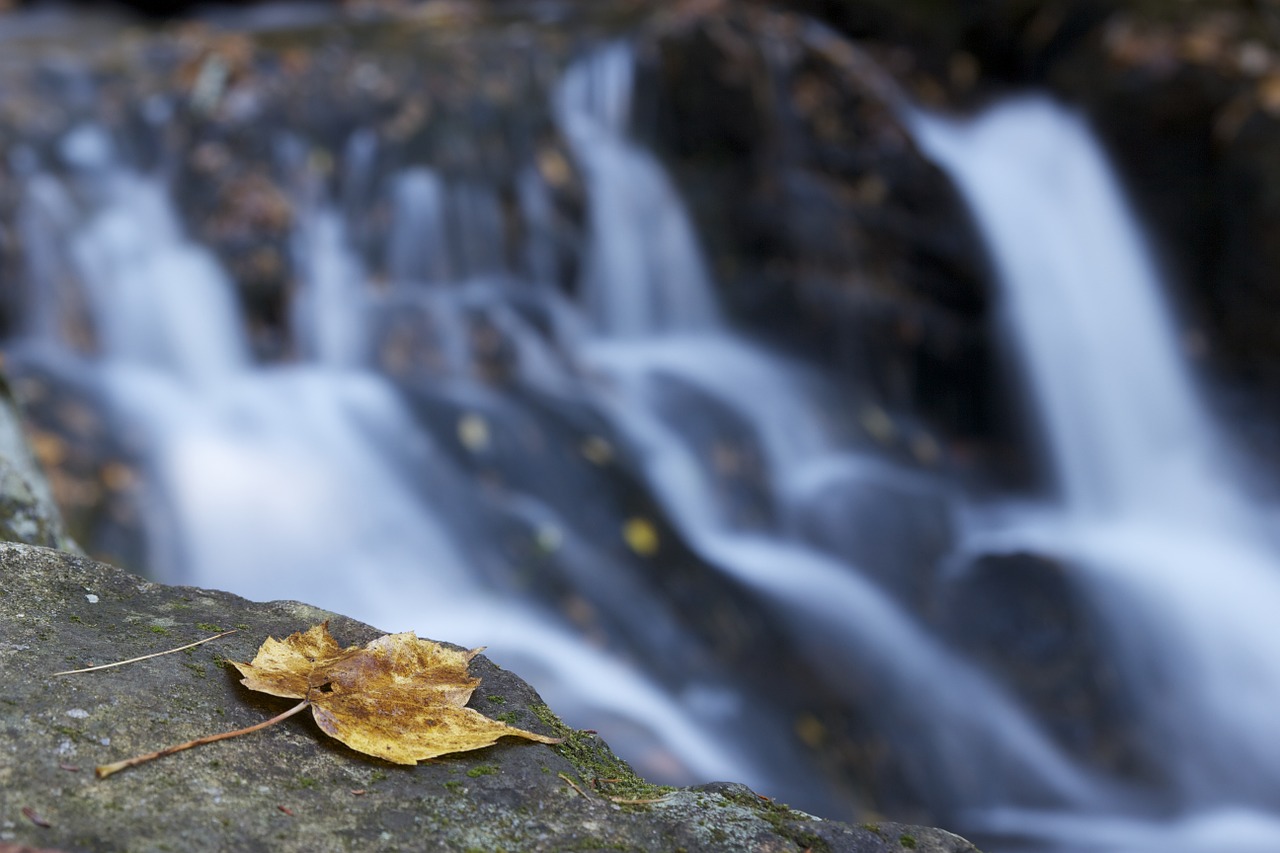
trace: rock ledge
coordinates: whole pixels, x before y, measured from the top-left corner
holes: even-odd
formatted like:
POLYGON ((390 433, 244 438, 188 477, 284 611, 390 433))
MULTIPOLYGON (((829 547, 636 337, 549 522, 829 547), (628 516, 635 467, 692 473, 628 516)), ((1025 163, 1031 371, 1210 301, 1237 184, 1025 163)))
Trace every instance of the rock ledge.
POLYGON ((223 660, 250 659, 266 635, 281 637, 327 618, 341 644, 364 643, 382 633, 364 624, 296 602, 254 603, 220 591, 158 585, 71 553, 15 543, 0 543, 0 668, 7 684, 0 705, 0 853, 31 847, 100 851, 229 850, 313 851, 368 850, 544 851, 587 850, 922 851, 962 853, 976 848, 946 831, 884 823, 859 827, 815 818, 761 798, 742 785, 720 783, 678 790, 648 785, 591 733, 568 731, 528 684, 481 656, 471 666, 483 680, 471 706, 535 731, 570 735, 557 747, 507 740, 493 747, 406 768, 368 759, 321 735, 304 715, 252 735, 205 746, 97 781, 93 766, 191 738, 253 724, 282 709, 285 702, 244 690, 223 660), (239 632, 196 648, 104 671, 54 678, 50 673, 164 650, 230 627, 239 632))

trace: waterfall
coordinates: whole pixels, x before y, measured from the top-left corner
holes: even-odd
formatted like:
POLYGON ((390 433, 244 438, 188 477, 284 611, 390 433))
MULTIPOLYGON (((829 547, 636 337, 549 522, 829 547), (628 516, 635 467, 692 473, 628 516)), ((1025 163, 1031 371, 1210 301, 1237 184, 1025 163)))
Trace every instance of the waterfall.
MULTIPOLYGON (((869 492, 862 455, 837 438, 826 425, 841 396, 797 365, 732 333, 717 319, 709 283, 688 223, 654 160, 625 138, 631 57, 625 45, 612 44, 567 71, 556 100, 560 120, 586 171, 592 200, 587 306, 595 309, 599 335, 582 349, 584 360, 610 380, 610 411, 640 450, 648 483, 695 550, 730 581, 751 588, 784 625, 789 638, 835 690, 857 705, 862 685, 875 684, 886 712, 877 719, 892 747, 911 756, 913 780, 939 809, 963 808, 1022 796, 1036 802, 1083 803, 1094 797, 1090 782, 998 685, 944 649, 857 565, 849 565, 797 538, 785 520, 821 503, 809 492, 817 482, 846 494, 869 492), (700 453, 698 437, 715 411, 728 414, 762 456, 768 497, 779 517, 759 530, 737 530, 715 487, 713 469, 700 453), (978 765, 990 770, 984 779, 974 779, 978 765), (815 478, 814 471, 837 472, 833 477, 815 478)), ((907 474, 894 471, 889 491, 896 491, 907 474)), ((933 483, 929 495, 945 501, 945 487, 933 483)))
MULTIPOLYGON (((91 316, 97 347, 107 359, 126 365, 162 369, 176 381, 206 383, 248 366, 247 345, 227 277, 207 250, 184 238, 161 181, 119 166, 105 131, 84 124, 68 133, 61 150, 76 172, 79 199, 50 174, 32 174, 23 214, 36 274, 52 276, 58 301, 83 302, 91 316), (68 274, 84 284, 77 301, 62 289, 68 274)), ((43 302, 38 287, 35 301, 46 306, 35 311, 31 329, 37 334, 57 335, 59 323, 51 318, 60 308, 43 302)))
MULTIPOLYGON (((940 814, 1010 802, 1082 807, 1096 799, 1095 786, 1007 690, 937 640, 886 586, 888 571, 842 549, 840 501, 923 505, 946 523, 960 497, 940 478, 902 470, 831 428, 847 400, 828 378, 734 334, 720 316, 699 241, 670 176, 628 133, 633 52, 614 42, 568 66, 548 100, 585 182, 587 228, 577 305, 550 287, 556 257, 535 245, 523 247, 534 281, 506 268, 508 238, 494 188, 426 162, 401 162, 381 173, 377 139, 359 130, 342 145, 340 198, 319 179, 292 187, 295 289, 290 299, 289 363, 251 364, 233 282, 181 230, 164 180, 125 163, 101 130, 67 141, 82 165, 66 174, 34 169, 24 186, 33 232, 44 233, 27 271, 37 293, 49 276, 68 281, 100 337, 93 369, 114 410, 144 438, 151 568, 163 580, 229 589, 250 597, 304 599, 380 626, 478 646, 529 678, 572 723, 598 729, 651 777, 678 782, 735 779, 818 812, 848 812, 791 735, 793 699, 759 693, 762 679, 726 667, 676 606, 645 552, 675 538, 688 547, 687 570, 705 573, 706 596, 733 589, 750 600, 788 655, 797 655, 829 695, 867 711, 919 796, 940 814), (355 251, 360 219, 373 204, 390 214, 385 240, 355 251), (742 472, 754 472, 749 500, 736 491, 742 472), (388 276, 376 281, 367 266, 380 262, 388 276)), ((549 201, 535 169, 523 168, 512 193, 526 218, 544 215, 549 201)), ((75 298, 44 305, 27 333, 48 348, 75 298)), ((906 546, 910 527, 863 525, 857 537, 888 553, 906 546)), ((292 135, 277 147, 296 173, 310 160, 292 135)))
MULTIPOLYGON (((142 437, 150 568, 163 581, 228 589, 256 599, 297 598, 382 626, 478 647, 530 678, 570 723, 599 730, 651 779, 678 782, 730 779, 790 792, 819 811, 840 808, 812 777, 773 710, 752 705, 674 615, 641 569, 611 551, 617 517, 601 533, 583 527, 581 506, 600 497, 557 482, 574 463, 596 470, 570 446, 568 462, 530 458, 523 442, 554 429, 592 438, 580 413, 597 407, 583 378, 586 314, 540 281, 518 281, 504 266, 505 225, 494 188, 445 173, 428 161, 377 173, 377 139, 356 131, 344 145, 342 198, 316 179, 292 188, 295 287, 288 316, 291 362, 252 364, 234 284, 211 254, 185 235, 164 177, 139 170, 121 155, 105 130, 89 127, 64 140, 79 165, 65 173, 33 167, 23 186, 32 240, 25 287, 38 298, 56 281, 69 298, 23 300, 34 308, 12 352, 48 370, 88 371, 117 415, 142 437), (586 608, 603 608, 614 645, 596 649, 560 611, 537 602, 537 585, 568 588, 586 608), (389 280, 375 282, 350 235, 375 199, 392 213, 382 259, 389 280), (510 348, 512 393, 480 381, 477 349, 497 339, 510 348), (80 302, 98 339, 91 359, 78 362, 60 331, 80 302), (530 579, 527 559, 546 564, 546 579, 530 579), (521 478, 531 479, 542 492, 520 492, 521 478), (512 540, 533 554, 511 555, 512 540), (515 481, 495 489, 494 476, 515 481)), ((580 148, 593 202, 589 305, 618 289, 652 308, 635 327, 603 322, 595 336, 708 327, 716 323, 711 290, 696 238, 671 181, 654 158, 626 138, 624 124, 574 100, 576 86, 625 98, 631 84, 609 74, 629 68, 630 52, 614 49, 569 68, 555 97, 563 122, 591 125, 607 155, 580 148)), ((308 161, 299 139, 288 135, 277 146, 295 172, 308 161)), ((522 187, 527 215, 537 215, 539 190, 527 169, 522 187)))
POLYGON ((1150 254, 1099 148, 1079 116, 1042 98, 1021 98, 1004 103, 965 123, 919 114, 912 120, 921 145, 953 175, 986 237, 1003 289, 1004 319, 1036 408, 1061 493, 1056 504, 1005 513, 970 530, 969 548, 978 553, 1027 549, 1065 559, 1107 623, 1112 655, 1139 710, 1147 758, 1164 769, 1174 807, 1185 815, 1172 824, 1088 815, 1028 815, 1002 809, 990 819, 1004 831, 1045 835, 1092 850, 1278 849, 1280 841, 1274 810, 1280 803, 1280 745, 1274 736, 1274 709, 1280 702, 1280 659, 1274 654, 1276 613, 1280 611, 1280 555, 1264 536, 1262 518, 1240 495, 1219 438, 1193 387, 1150 254))
POLYGON ((1032 838, 1044 850, 1210 850, 1224 837, 1239 849, 1280 849, 1280 741, 1270 736, 1280 684, 1270 625, 1280 608, 1276 553, 1231 476, 1232 463, 1182 361, 1157 272, 1103 157, 1079 118, 1040 99, 1016 99, 967 122, 912 116, 917 141, 954 177, 980 222, 1003 287, 1002 329, 1024 374, 1058 489, 1050 498, 976 501, 944 473, 897 462, 854 426, 859 391, 736 332, 717 304, 716 284, 672 175, 631 129, 635 51, 615 40, 546 75, 544 100, 461 168, 450 158, 470 143, 447 121, 448 153, 427 137, 451 104, 440 98, 421 138, 397 138, 380 125, 314 134, 266 123, 249 129, 266 137, 293 213, 280 361, 256 363, 244 327, 242 296, 216 255, 184 228, 167 174, 129 161, 126 130, 89 120, 10 154, 26 280, 6 357, 92 389, 137 441, 152 571, 162 580, 228 589, 253 598, 299 598, 377 625, 478 647, 527 678, 571 724, 597 729, 645 774, 676 784, 733 778, 813 812, 851 817, 861 766, 882 756, 905 801, 1005 852, 1032 838), (937 602, 981 557, 1027 552, 1051 558, 1087 604, 1138 725, 1132 737, 1146 776, 1116 780, 1091 755, 1076 755, 1010 678, 946 642, 937 602), (546 170, 552 139, 558 129, 571 160, 546 170), (524 160, 493 166, 489 154, 510 149, 524 160))
POLYGON ((1203 513, 1207 494, 1215 494, 1223 465, 1184 366, 1154 264, 1101 153, 1079 118, 1040 99, 1006 102, 969 125, 919 121, 920 143, 951 170, 978 217, 1006 289, 1004 303, 1006 329, 1016 341, 1070 512, 1097 518, 1144 513, 1203 513), (1167 503, 1191 501, 1184 507, 1167 507, 1167 503))
POLYGON ((567 71, 557 92, 555 105, 558 119, 585 171, 591 199, 590 214, 591 242, 587 250, 584 275, 587 306, 598 328, 612 336, 633 336, 658 331, 701 331, 716 324, 718 314, 711 292, 709 276, 687 216, 671 182, 655 158, 627 137, 634 58, 629 45, 619 41, 589 55, 567 71))

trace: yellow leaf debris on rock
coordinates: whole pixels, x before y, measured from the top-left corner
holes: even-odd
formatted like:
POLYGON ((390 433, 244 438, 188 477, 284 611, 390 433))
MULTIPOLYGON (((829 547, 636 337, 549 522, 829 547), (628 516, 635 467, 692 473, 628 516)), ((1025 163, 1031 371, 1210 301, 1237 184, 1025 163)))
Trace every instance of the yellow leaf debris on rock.
POLYGON ((488 718, 465 706, 481 679, 470 676, 467 665, 480 650, 458 651, 416 637, 413 631, 386 635, 360 647, 341 648, 330 634, 327 621, 304 632, 297 632, 282 641, 267 638, 251 663, 232 662, 243 675, 242 683, 248 688, 273 695, 308 700, 319 728, 353 749, 403 765, 445 754, 487 747, 503 736, 514 736, 545 743, 560 743, 559 739, 533 733, 488 718))

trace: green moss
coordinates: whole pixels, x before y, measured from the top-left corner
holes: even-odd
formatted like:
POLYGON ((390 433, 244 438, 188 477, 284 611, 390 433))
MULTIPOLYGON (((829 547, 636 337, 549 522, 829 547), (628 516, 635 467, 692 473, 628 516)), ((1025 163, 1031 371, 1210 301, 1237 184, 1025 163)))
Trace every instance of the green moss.
POLYGON ((491 694, 486 697, 489 702, 500 705, 505 704, 506 701, 504 697, 495 694, 491 694))
POLYGON ((510 725, 514 724, 519 715, 517 712, 512 711, 508 711, 495 715, 494 719, 506 723, 510 725))
POLYGON ((370 782, 375 783, 383 781, 388 778, 387 772, 383 770, 374 770, 370 776, 370 782))
POLYGON ((153 625, 149 627, 150 632, 155 634, 162 635, 166 635, 169 633, 167 628, 157 625, 153 625))
POLYGON ((592 733, 575 730, 566 725, 544 704, 532 704, 528 708, 554 736, 563 738, 564 742, 553 747, 558 753, 572 764, 583 781, 606 797, 622 800, 635 800, 654 799, 676 790, 670 786, 656 785, 643 779, 622 759, 615 755, 604 742, 592 733))
POLYGON ((443 787, 447 790, 455 793, 461 791, 464 785, 458 780, 450 780, 443 783, 443 787))
POLYGON ((295 783, 296 787, 300 789, 310 789, 315 788, 318 783, 316 779, 310 777, 302 776, 297 779, 295 783))
POLYGON ((202 630, 218 633, 222 632, 224 630, 218 625, 210 623, 201 622, 196 624, 196 627, 202 630))
POLYGON ((68 617, 70 622, 77 623, 83 623, 82 618, 75 614, 72 614, 68 617))
POLYGON ((188 669, 197 677, 203 679, 206 677, 207 672, 205 667, 201 664, 190 662, 183 662, 182 666, 188 669))
POLYGON ((915 849, 917 846, 917 842, 914 836, 907 834, 901 834, 898 839, 899 843, 903 848, 910 849, 915 849))
POLYGON ((468 770, 466 776, 473 778, 478 778, 482 776, 492 775, 498 773, 498 767, 491 765, 479 765, 468 770))
POLYGON ((747 791, 721 793, 726 800, 750 810, 770 825, 778 836, 788 839, 803 849, 809 849, 816 853, 829 853, 831 847, 826 840, 802 826, 813 819, 808 815, 792 810, 789 806, 747 791))

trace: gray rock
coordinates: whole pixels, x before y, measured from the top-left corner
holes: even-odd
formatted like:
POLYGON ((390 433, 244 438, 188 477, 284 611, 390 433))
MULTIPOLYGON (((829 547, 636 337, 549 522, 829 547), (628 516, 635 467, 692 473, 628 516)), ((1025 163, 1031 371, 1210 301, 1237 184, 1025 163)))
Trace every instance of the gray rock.
POLYGON ((66 531, 60 514, 52 498, 47 484, 25 442, 18 410, 4 378, 0 375, 0 539, 74 550, 79 550, 66 531))
POLYGON ((78 555, 15 543, 0 543, 0 669, 6 682, 0 710, 0 848, 24 845, 68 850, 403 850, 860 851, 975 851, 970 843, 941 830, 884 823, 859 827, 813 817, 760 797, 742 785, 719 783, 684 789, 659 788, 642 781, 593 734, 565 728, 529 685, 480 655, 471 668, 482 680, 471 706, 532 730, 566 736, 566 743, 555 747, 507 739, 489 748, 403 768, 367 758, 323 736, 305 714, 250 735, 191 749, 96 781, 93 766, 183 741, 258 723, 291 704, 243 689, 225 659, 249 660, 266 636, 282 637, 328 618, 339 643, 361 644, 380 634, 370 626, 297 602, 254 603, 223 592, 155 584, 78 555), (52 673, 171 648, 231 627, 238 632, 192 649, 98 672, 56 676, 52 673))

